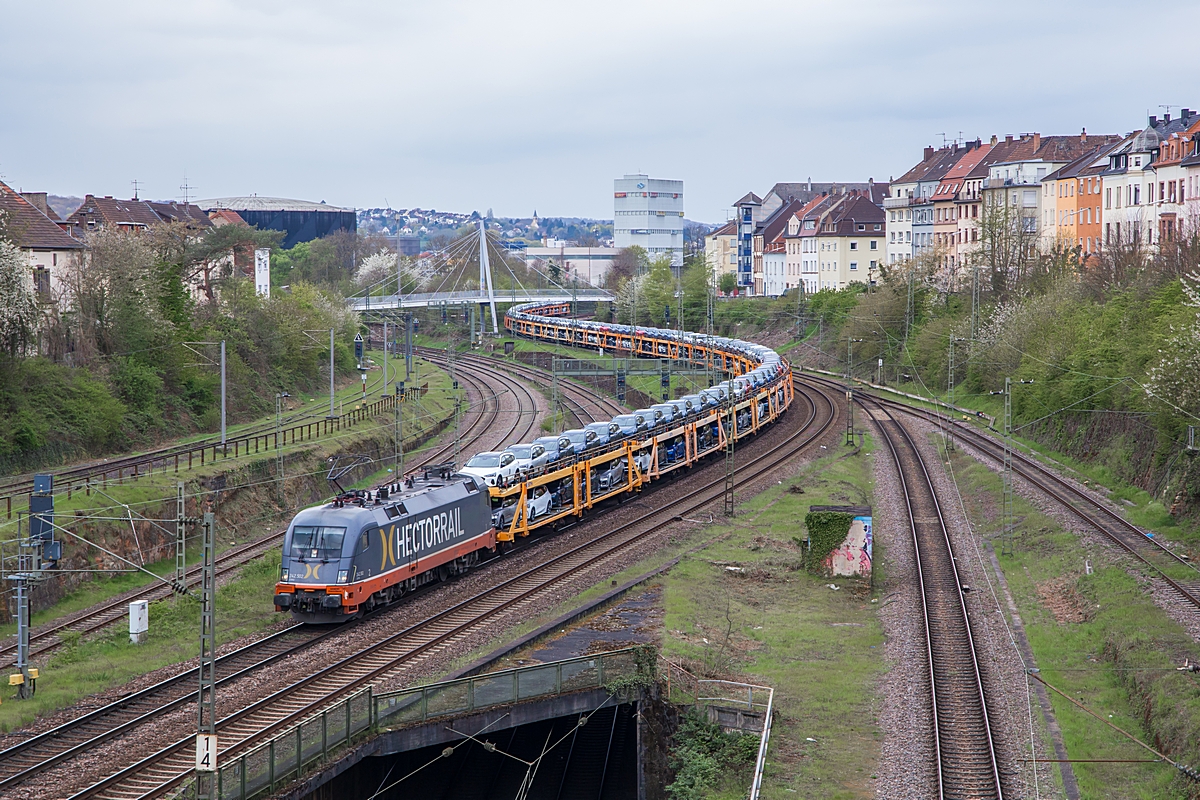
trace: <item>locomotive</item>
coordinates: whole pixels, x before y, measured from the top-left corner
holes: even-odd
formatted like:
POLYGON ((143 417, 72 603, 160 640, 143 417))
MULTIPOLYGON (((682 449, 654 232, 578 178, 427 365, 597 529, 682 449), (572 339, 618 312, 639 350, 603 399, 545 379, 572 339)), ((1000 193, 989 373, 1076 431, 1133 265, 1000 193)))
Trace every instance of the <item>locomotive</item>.
POLYGON ((375 489, 346 491, 327 504, 302 510, 291 522, 284 538, 281 574, 273 603, 279 611, 290 610, 295 618, 312 623, 340 622, 394 601, 425 584, 467 571, 497 546, 487 490, 472 479, 434 468, 375 489))
POLYGON ((571 517, 580 517, 608 501, 619 501, 652 482, 689 468, 724 450, 728 441, 755 435, 786 411, 792 399, 789 364, 770 348, 743 341, 670 330, 564 319, 569 303, 517 305, 505 314, 505 328, 515 335, 636 356, 679 359, 711 365, 733 377, 703 391, 553 437, 538 438, 539 452, 497 453, 495 474, 479 466, 456 473, 455 465, 433 465, 393 483, 366 490, 341 491, 331 502, 299 512, 285 534, 281 572, 274 599, 275 609, 312 623, 341 622, 395 601, 426 584, 465 572, 493 553, 540 528, 554 528, 571 517), (521 465, 515 475, 501 470, 503 464, 521 465))

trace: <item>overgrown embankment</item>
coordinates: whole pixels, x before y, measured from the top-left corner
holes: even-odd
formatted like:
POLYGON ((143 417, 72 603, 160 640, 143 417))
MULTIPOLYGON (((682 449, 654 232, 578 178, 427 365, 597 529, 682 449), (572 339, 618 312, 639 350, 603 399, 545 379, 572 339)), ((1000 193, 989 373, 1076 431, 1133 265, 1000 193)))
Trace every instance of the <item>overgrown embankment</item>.
MULTIPOLYGON (((184 483, 186 515, 195 519, 207 511, 215 514, 219 549, 255 540, 284 526, 295 511, 329 497, 333 490, 326 478, 332 457, 361 455, 366 460, 341 479, 342 487, 350 486, 393 465, 396 453, 394 416, 387 414, 356 422, 325 438, 286 446, 282 453, 282 482, 274 453, 215 462, 191 471, 153 473, 119 483, 109 482, 103 489, 56 496, 56 518, 67 531, 59 534, 65 545, 61 569, 32 593, 34 611, 48 611, 70 594, 99 577, 83 596, 92 601, 101 592, 117 593, 152 580, 147 575, 118 573, 131 567, 87 543, 92 543, 163 575, 173 570, 175 547, 176 483, 184 483)), ((421 375, 429 388, 420 404, 406 404, 404 423, 405 448, 410 455, 444 430, 452 422, 453 406, 447 374, 425 364, 421 375)), ((187 548, 194 556, 199 532, 194 526, 188 533, 187 548)))

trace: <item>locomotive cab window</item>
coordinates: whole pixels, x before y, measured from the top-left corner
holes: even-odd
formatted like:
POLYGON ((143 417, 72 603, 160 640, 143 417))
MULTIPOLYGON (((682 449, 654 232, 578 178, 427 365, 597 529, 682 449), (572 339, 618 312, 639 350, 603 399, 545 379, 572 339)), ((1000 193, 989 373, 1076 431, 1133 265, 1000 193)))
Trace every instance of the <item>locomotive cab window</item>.
POLYGON ((293 552, 298 552, 299 557, 321 558, 340 555, 346 528, 342 527, 316 526, 297 526, 293 529, 292 542, 293 552))

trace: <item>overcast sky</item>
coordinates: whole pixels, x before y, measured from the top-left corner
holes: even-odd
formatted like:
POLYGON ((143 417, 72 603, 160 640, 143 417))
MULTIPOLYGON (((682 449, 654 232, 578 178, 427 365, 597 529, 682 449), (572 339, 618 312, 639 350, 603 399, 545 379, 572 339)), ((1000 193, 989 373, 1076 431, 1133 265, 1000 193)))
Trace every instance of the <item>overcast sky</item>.
POLYGON ((910 168, 926 144, 1007 133, 1127 133, 1166 103, 1200 108, 1200 81, 1185 40, 1200 27, 1200 3, 1171 5, 1169 29, 1151 21, 1167 9, 1150 5, 1142 15, 1126 3, 1015 0, 1002 5, 967 2, 762 0, 754 3, 638 0, 591 2, 240 0, 236 2, 141 2, 34 3, 0 0, 0 179, 19 189, 129 196, 136 177, 145 198, 178 199, 186 178, 194 198, 258 193, 360 207, 420 207, 511 216, 564 215, 612 218, 612 179, 630 171, 683 180, 688 218, 722 222, 731 203, 750 189, 761 194, 777 181, 886 179, 910 168))

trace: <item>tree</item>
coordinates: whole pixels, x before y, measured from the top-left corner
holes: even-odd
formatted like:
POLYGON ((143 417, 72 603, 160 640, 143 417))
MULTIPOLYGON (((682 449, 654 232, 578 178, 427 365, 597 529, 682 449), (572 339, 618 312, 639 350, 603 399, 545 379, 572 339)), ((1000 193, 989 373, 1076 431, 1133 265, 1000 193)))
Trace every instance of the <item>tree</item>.
MULTIPOLYGON (((968 265, 982 270, 992 293, 1001 300, 1021 285, 1037 257, 1037 241, 1036 218, 1030 216, 1014 203, 1006 203, 1003 194, 990 196, 983 204, 978 224, 979 234, 979 247, 968 256, 968 265)), ((948 295, 958 290, 953 280, 945 280, 941 289, 948 295)))
POLYGON ((645 272, 649 267, 650 261, 648 255, 644 249, 638 246, 632 246, 618 251, 605 277, 605 288, 614 292, 619 291, 624 283, 635 276, 645 272))
POLYGON ((397 256, 393 251, 382 249, 377 252, 362 259, 355 274, 355 283, 358 288, 367 290, 368 294, 390 295, 397 291, 397 280, 399 276, 401 290, 404 294, 415 292, 419 286, 419 281, 410 259, 397 256))
POLYGON ((30 269, 19 248, 6 240, 0 239, 0 346, 12 359, 22 355, 28 348, 36 332, 39 314, 37 299, 30 269))
POLYGON ((708 297, 711 287, 712 271, 702 254, 685 262, 681 283, 683 299, 683 327, 689 331, 702 332, 707 329, 708 297))
POLYGON ((723 294, 730 295, 737 289, 737 282, 736 275, 732 272, 723 272, 720 277, 718 287, 723 294))

